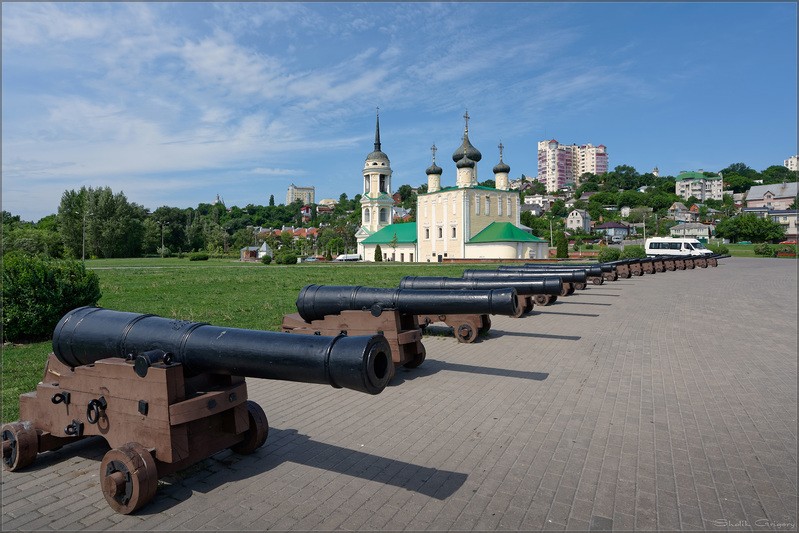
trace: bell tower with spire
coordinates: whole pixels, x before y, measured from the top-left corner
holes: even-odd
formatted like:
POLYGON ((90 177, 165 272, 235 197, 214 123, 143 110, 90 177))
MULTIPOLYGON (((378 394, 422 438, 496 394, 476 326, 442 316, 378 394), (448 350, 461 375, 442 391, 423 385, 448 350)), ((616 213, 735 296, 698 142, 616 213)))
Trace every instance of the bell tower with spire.
POLYGON ((367 155, 362 173, 363 177, 363 192, 361 200, 362 218, 362 228, 367 234, 371 234, 392 223, 392 213, 393 201, 391 183, 392 172, 388 156, 381 149, 379 114, 379 108, 376 109, 376 117, 374 150, 367 155))

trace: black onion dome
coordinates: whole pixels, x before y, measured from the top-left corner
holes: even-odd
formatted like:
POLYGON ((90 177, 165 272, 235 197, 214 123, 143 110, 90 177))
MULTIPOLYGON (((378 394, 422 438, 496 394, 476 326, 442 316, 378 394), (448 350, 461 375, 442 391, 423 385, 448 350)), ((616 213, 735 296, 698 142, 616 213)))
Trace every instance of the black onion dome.
POLYGON ((431 166, 426 169, 426 174, 429 175, 441 175, 443 171, 442 168, 433 163, 431 166))
POLYGON ((493 170, 494 174, 501 173, 508 173, 510 172, 510 168, 507 164, 502 161, 500 161, 497 165, 493 167, 493 170))
POLYGON ((462 156, 458 162, 457 160, 456 167, 459 168, 475 168, 475 161, 473 160, 468 156, 462 156))
POLYGON ((478 162, 482 159, 482 155, 479 150, 474 147, 470 142, 467 134, 464 135, 463 142, 459 148, 455 150, 452 156, 452 160, 456 163, 462 159, 465 155, 474 162, 478 162))

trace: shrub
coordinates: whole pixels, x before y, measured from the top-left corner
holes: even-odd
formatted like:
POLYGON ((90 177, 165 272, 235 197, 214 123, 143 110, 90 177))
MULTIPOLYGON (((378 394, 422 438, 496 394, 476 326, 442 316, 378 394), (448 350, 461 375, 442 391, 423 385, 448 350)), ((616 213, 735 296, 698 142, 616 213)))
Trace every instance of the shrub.
POLYGON ((291 252, 282 252, 275 257, 275 262, 278 264, 289 265, 297 263, 297 255, 291 252))
POLYGON ((194 252, 189 255, 189 261, 206 261, 210 258, 208 253, 200 252, 194 252))
POLYGON ((589 250, 593 250, 594 246, 593 244, 589 243, 584 246, 584 249, 589 250))
POLYGON ((86 270, 84 264, 75 260, 49 260, 21 254, 12 253, 4 256, 2 301, 3 313, 2 323, 4 341, 31 340, 41 340, 51 336, 54 328, 60 318, 69 311, 75 308, 88 305, 95 305, 101 296, 98 277, 94 272, 86 270))
POLYGON ((722 244, 718 244, 720 245, 708 245, 707 248, 711 251, 716 254, 724 255, 729 254, 729 248, 722 244))
POLYGON ((754 246, 753 250, 755 254, 768 257, 776 257, 777 249, 773 246, 767 243, 762 243, 764 244, 759 244, 754 246))
POLYGON ((600 249, 598 256, 598 262, 606 262, 618 260, 620 258, 621 252, 619 249, 608 247, 605 246, 600 249))
POLYGON ((646 252, 643 246, 637 245, 626 245, 618 258, 622 259, 647 258, 646 252))
POLYGON ((324 255, 324 259, 327 261, 332 261, 332 255, 330 251, 328 250, 327 250, 324 255))
POLYGON ((268 255, 265 254, 261 259, 262 264, 267 265, 269 265, 272 261, 272 257, 268 255))
POLYGON ((374 256, 374 261, 377 262, 381 262, 383 261, 382 254, 382 250, 379 244, 378 244, 375 249, 374 256))

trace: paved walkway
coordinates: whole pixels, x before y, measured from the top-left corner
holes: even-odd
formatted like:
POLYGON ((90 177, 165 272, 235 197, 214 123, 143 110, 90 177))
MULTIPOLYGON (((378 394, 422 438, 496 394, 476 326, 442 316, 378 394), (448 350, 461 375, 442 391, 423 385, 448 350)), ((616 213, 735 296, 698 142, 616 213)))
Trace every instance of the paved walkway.
POLYGON ((428 360, 416 370, 403 370, 379 397, 314 385, 249 379, 250 397, 263 405, 272 426, 266 445, 246 458, 226 451, 161 482, 155 501, 133 516, 116 515, 107 506, 98 486, 99 462, 107 449, 101 440, 84 442, 43 455, 27 471, 2 474, 3 530, 541 530, 677 530, 795 530, 797 521, 797 263, 790 260, 729 258, 717 268, 662 273, 593 287, 522 319, 495 317, 488 339, 467 346, 445 336, 425 336, 428 360))

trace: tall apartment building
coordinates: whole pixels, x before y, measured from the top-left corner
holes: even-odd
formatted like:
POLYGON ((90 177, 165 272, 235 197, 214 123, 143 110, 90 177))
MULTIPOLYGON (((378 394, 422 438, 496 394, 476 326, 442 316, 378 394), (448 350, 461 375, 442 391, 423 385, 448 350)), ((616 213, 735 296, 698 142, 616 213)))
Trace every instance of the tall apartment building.
POLYGON ((539 141, 538 146, 538 180, 545 184, 548 192, 554 192, 563 187, 570 185, 579 185, 579 179, 585 173, 602 174, 606 172, 608 168, 606 147, 602 145, 594 146, 590 144, 580 145, 562 145, 555 139, 547 141, 539 141))
POLYGON ((298 187, 292 183, 288 188, 286 198, 286 205, 288 205, 299 199, 301 200, 303 204, 311 204, 315 203, 315 189, 313 186, 307 187, 298 187))
POLYGON ((723 181, 721 176, 707 177, 700 171, 698 172, 682 172, 676 177, 675 188, 675 193, 682 198, 686 200, 692 196, 702 202, 708 199, 719 200, 723 200, 723 181))
POLYGON ((784 166, 793 171, 799 171, 799 155, 794 155, 784 161, 784 166))

